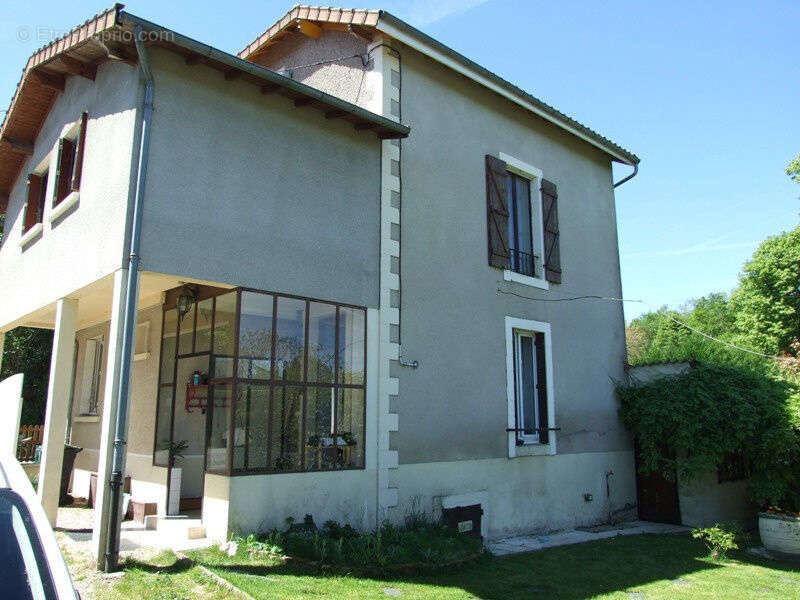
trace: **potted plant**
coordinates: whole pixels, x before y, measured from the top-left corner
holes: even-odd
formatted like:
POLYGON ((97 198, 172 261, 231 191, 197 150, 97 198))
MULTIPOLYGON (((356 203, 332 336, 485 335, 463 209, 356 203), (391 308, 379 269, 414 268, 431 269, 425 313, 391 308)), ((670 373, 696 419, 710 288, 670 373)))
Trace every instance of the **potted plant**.
POLYGON ((783 558, 800 559, 800 512, 792 511, 775 506, 770 506, 759 514, 758 524, 760 537, 765 549, 771 554, 783 558))
POLYGON ((182 480, 182 468, 175 466, 176 459, 184 457, 183 452, 187 450, 189 444, 187 440, 171 441, 168 448, 169 456, 169 493, 167 511, 167 515, 179 515, 180 509, 181 488, 182 480))

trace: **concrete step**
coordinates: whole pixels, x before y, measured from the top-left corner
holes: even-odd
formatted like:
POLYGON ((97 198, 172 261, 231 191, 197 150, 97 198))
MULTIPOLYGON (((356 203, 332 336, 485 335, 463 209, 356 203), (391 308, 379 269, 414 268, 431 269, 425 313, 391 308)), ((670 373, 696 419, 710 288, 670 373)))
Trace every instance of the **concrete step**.
POLYGON ((149 530, 156 530, 165 535, 174 539, 187 539, 194 540, 201 539, 206 537, 206 531, 201 519, 187 517, 182 515, 174 516, 168 516, 150 515, 145 518, 145 528, 149 530))

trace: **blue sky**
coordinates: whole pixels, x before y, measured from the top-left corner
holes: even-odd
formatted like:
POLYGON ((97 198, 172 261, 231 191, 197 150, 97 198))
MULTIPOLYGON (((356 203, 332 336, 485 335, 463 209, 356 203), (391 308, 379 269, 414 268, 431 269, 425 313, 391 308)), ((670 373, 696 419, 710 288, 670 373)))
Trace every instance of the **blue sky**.
MULTIPOLYGON (((730 291, 736 284, 740 267, 763 238, 798 225, 800 187, 784 176, 785 166, 800 150, 800 79, 798 74, 800 2, 768 2, 535 2, 502 0, 426 1, 378 1, 368 6, 389 11, 638 154, 643 159, 638 177, 616 190, 624 296, 646 300, 647 305, 627 304, 626 315, 629 319, 650 307, 675 306, 713 291, 730 291)), ((127 10, 230 52, 238 51, 293 5, 291 1, 224 2, 203 0, 163 2, 129 1, 127 10)), ((57 3, 13 0, 0 9, 0 106, 7 107, 27 57, 54 32, 63 32, 111 4, 81 0, 57 3)), ((629 171, 619 168, 618 178, 629 171)))

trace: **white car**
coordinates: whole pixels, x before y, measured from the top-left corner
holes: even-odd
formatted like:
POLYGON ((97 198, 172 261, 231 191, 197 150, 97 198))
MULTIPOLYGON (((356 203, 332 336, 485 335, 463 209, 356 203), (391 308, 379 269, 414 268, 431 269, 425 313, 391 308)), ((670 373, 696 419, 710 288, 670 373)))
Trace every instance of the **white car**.
POLYGON ((0 599, 9 600, 79 600, 80 596, 74 587, 67 567, 53 532, 29 479, 20 465, 13 456, 0 457, 0 599))

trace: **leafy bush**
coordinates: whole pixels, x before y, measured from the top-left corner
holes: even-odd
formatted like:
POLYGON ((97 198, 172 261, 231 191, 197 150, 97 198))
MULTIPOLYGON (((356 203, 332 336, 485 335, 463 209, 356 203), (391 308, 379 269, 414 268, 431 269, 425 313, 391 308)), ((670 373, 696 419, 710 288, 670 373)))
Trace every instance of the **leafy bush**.
POLYGON ((283 555, 297 557, 318 562, 325 565, 383 570, 391 567, 418 564, 426 566, 434 566, 468 558, 481 550, 480 540, 467 536, 455 534, 443 525, 431 524, 400 528, 386 523, 373 533, 359 533, 349 525, 341 525, 333 521, 327 521, 320 530, 304 529, 290 529, 283 532, 275 530, 265 535, 251 535, 246 538, 236 538, 240 550, 251 557, 283 555))
POLYGON ((670 479, 676 472, 687 481, 703 472, 716 469, 728 454, 741 454, 747 461, 751 475, 750 489, 754 499, 762 505, 777 503, 787 510, 797 510, 800 500, 800 396, 797 387, 789 382, 737 367, 700 364, 681 376, 660 379, 646 384, 616 388, 621 404, 622 419, 639 443, 642 472, 660 472, 670 479))
POLYGON ((692 537, 703 541, 709 550, 711 557, 715 559, 726 557, 728 551, 740 549, 736 539, 742 535, 742 530, 737 524, 717 523, 713 527, 703 528, 696 528, 692 530, 692 537))

